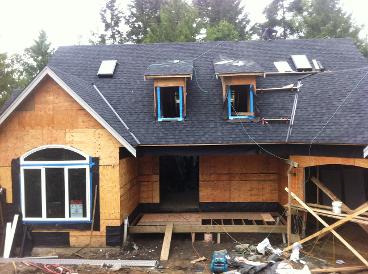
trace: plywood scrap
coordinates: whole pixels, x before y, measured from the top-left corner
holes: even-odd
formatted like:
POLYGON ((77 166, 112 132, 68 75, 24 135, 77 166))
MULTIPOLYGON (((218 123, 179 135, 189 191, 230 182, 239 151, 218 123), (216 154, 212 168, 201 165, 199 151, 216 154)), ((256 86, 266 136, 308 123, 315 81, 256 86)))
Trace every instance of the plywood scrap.
MULTIPOLYGON (((300 244, 304 243, 317 237, 321 237, 322 236, 333 229, 338 227, 350 221, 355 217, 367 211, 368 211, 368 203, 365 203, 363 207, 361 207, 354 212, 354 213, 349 215, 342 219, 327 227, 326 227, 319 231, 299 241, 300 244)), ((288 251, 288 250, 292 249, 292 246, 290 245, 284 249, 284 251, 288 251)))
MULTIPOLYGON (((368 267, 368 261, 356 250, 339 234, 335 231, 336 230, 331 229, 331 233, 354 254, 364 265, 368 267)), ((328 228, 330 226, 316 213, 306 204, 297 196, 286 187, 285 189, 290 195, 293 199, 294 199, 301 205, 313 216, 323 225, 328 228)))
POLYGON ((166 226, 164 238, 161 253, 160 260, 162 261, 166 261, 168 260, 170 248, 172 235, 173 231, 173 223, 168 223, 166 226))
POLYGON ((5 258, 9 258, 11 251, 15 234, 19 216, 18 214, 15 214, 12 223, 7 223, 6 229, 6 233, 4 249, 3 257, 5 258))

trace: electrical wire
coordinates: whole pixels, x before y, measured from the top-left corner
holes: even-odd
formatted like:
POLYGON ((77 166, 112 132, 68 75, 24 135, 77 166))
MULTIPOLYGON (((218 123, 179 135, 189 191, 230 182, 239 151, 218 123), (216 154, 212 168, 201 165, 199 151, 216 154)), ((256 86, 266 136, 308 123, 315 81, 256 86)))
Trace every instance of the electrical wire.
POLYGON ((310 143, 310 148, 313 143, 319 136, 327 126, 337 113, 345 103, 352 93, 358 88, 362 81, 366 78, 368 74, 368 69, 367 71, 363 76, 357 83, 347 94, 342 101, 322 127, 317 133, 314 138, 313 137, 310 143))

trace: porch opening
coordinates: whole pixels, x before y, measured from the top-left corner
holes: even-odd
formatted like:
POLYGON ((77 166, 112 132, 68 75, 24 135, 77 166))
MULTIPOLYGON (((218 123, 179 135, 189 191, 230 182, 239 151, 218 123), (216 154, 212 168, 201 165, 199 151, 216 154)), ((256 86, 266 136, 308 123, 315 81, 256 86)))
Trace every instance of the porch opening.
POLYGON ((160 208, 165 210, 176 211, 180 211, 193 209, 197 209, 199 206, 199 163, 198 156, 162 156, 159 158, 160 190, 160 208))
POLYGON ((320 166, 316 166, 307 168, 305 173, 306 181, 306 202, 324 205, 331 206, 331 199, 321 191, 317 191, 317 187, 310 179, 314 177, 320 181, 344 203, 349 207, 353 209, 359 206, 363 203, 368 200, 368 169, 354 166, 344 165, 324 165, 320 166))

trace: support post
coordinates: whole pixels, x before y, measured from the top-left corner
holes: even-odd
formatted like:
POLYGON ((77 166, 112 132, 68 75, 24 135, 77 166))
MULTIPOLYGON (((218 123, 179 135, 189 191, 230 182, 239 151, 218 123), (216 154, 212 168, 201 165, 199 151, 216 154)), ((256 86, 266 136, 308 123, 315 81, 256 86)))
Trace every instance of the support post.
MULTIPOLYGON (((289 191, 288 193, 288 197, 287 216, 287 241, 288 245, 291 245, 291 233, 292 221, 291 200, 291 196, 289 191)), ((292 166, 290 163, 287 171, 288 189, 291 189, 291 176, 290 171, 291 173, 292 166)))
POLYGON ((163 243, 161 253, 160 260, 162 261, 166 261, 168 260, 170 248, 172 235, 173 231, 173 223, 168 223, 166 226, 163 243))

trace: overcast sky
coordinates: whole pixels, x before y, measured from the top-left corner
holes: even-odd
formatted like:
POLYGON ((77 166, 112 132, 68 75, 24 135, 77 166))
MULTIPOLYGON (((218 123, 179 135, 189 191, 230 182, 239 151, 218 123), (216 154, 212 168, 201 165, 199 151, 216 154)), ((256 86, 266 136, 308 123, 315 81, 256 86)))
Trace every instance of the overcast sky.
MULTIPOLYGON (((25 48, 31 45, 41 29, 43 29, 47 32, 49 39, 54 47, 62 45, 83 44, 87 44, 92 31, 97 31, 100 26, 99 21, 99 11, 105 2, 105 0, 0 0, 0 52, 7 52, 11 53, 20 52, 25 48)), ((351 13, 356 23, 365 25, 364 31, 364 35, 368 35, 368 1, 364 0, 341 0, 345 10, 351 13)), ((243 0, 246 9, 252 21, 262 22, 264 19, 262 12, 264 8, 271 0, 243 0)), ((128 0, 120 0, 122 7, 126 8, 128 0)))

